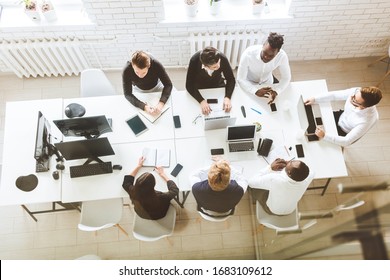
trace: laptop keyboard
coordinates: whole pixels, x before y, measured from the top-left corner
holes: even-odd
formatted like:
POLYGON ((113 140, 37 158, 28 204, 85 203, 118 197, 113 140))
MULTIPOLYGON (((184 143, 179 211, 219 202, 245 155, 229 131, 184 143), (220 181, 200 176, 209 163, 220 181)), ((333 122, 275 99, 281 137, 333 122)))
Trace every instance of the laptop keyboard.
POLYGON ((70 167, 70 177, 73 178, 88 176, 112 173, 113 171, 111 162, 103 162, 101 163, 96 163, 83 165, 73 166, 70 167))
POLYGON ((212 120, 221 119, 230 118, 230 116, 228 115, 223 115, 225 116, 221 116, 209 117, 205 117, 205 120, 212 120))
POLYGON ((249 151, 253 151, 254 149, 254 145, 253 141, 249 141, 249 142, 230 143, 228 143, 229 147, 229 152, 234 152, 249 151))

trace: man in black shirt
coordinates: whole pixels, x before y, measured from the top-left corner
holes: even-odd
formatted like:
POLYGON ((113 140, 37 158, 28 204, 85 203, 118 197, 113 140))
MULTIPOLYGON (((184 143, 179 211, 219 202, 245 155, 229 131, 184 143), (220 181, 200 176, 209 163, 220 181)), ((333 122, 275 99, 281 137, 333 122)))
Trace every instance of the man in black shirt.
POLYGON ((156 115, 160 114, 163 107, 169 98, 173 87, 172 83, 162 64, 150 55, 143 51, 136 51, 132 56, 131 62, 128 61, 124 69, 122 76, 124 94, 126 98, 130 103, 152 115, 156 115), (141 101, 133 94, 133 90, 141 92, 154 92, 162 90, 162 93, 159 102, 155 107, 154 104, 147 104, 141 101))
POLYGON ((200 103, 203 114, 207 115, 212 111, 207 101, 202 96, 199 91, 199 89, 212 88, 225 87, 225 96, 223 104, 223 109, 227 112, 231 111, 231 98, 235 85, 235 78, 229 62, 226 56, 213 47, 207 47, 201 51, 199 51, 192 56, 189 63, 189 67, 187 72, 186 85, 186 90, 200 103))

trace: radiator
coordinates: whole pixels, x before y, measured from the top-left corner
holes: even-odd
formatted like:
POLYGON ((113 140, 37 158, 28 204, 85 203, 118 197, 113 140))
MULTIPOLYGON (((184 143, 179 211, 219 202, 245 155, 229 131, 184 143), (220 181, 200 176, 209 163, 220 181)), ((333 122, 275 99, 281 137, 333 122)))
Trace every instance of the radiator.
POLYGON ((245 32, 211 33, 196 33, 198 34, 191 33, 189 38, 191 50, 191 54, 193 54, 197 51, 201 50, 206 47, 210 46, 214 47, 225 54, 229 61, 233 69, 237 67, 239 63, 242 52, 248 47, 252 45, 259 44, 263 44, 264 34, 261 32, 249 31, 251 32, 245 32))
POLYGON ((77 39, 65 38, 67 39, 50 39, 34 40, 12 41, 3 41, 0 45, 0 58, 6 66, 14 72, 20 78, 24 77, 51 76, 53 75, 57 77, 59 75, 64 76, 73 74, 78 75, 83 69, 90 68, 88 62, 83 53, 81 42, 77 39))

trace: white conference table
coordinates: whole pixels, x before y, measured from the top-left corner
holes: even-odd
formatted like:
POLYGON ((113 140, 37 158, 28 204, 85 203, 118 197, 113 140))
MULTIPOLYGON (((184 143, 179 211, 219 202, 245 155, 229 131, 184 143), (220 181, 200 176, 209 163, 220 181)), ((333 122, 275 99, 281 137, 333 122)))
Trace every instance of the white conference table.
MULTIPOLYGON (((153 124, 142 117, 149 130, 136 138, 125 122, 125 120, 138 112, 122 95, 101 97, 28 101, 7 103, 5 130, 3 164, 0 192, 0 205, 20 205, 45 202, 62 202, 67 203, 117 197, 126 197, 127 193, 122 188, 123 176, 130 173, 136 165, 144 147, 171 148, 170 167, 165 169, 168 175, 178 162, 184 166, 177 178, 173 178, 184 195, 180 205, 182 206, 191 188, 188 177, 192 171, 211 163, 210 149, 223 147, 225 151, 225 157, 235 165, 242 166, 245 177, 250 177, 268 163, 255 152, 227 153, 226 136, 226 129, 207 131, 203 129, 204 122, 202 117, 194 124, 192 120, 201 113, 200 105, 186 92, 174 90, 168 102, 169 109, 153 124), (69 103, 78 103, 86 108, 85 116, 104 115, 113 120, 113 131, 100 136, 108 138, 115 152, 113 156, 102 157, 102 161, 111 161, 124 167, 121 171, 116 170, 111 174, 98 175, 71 179, 69 173, 69 166, 83 164, 83 160, 65 162, 66 169, 60 173, 60 180, 53 180, 52 175, 56 162, 54 156, 51 161, 51 168, 49 172, 36 173, 39 179, 39 183, 36 189, 30 192, 23 192, 16 188, 15 181, 20 175, 35 174, 35 160, 33 156, 37 116, 40 109, 51 125, 51 133, 57 138, 53 142, 79 140, 75 137, 64 137, 51 121, 58 119, 65 118, 64 109, 69 103), (182 128, 174 129, 172 115, 180 115, 182 128)), ((256 135, 256 145, 259 138, 271 138, 274 142, 273 147, 295 147, 295 144, 303 144, 305 157, 301 159, 314 169, 316 179, 348 176, 342 152, 340 147, 324 141, 307 142, 305 138, 296 138, 300 125, 294 106, 287 110, 282 109, 288 99, 292 105, 301 94, 306 97, 327 91, 326 82, 321 80, 292 83, 284 93, 276 98, 277 112, 271 112, 267 100, 243 93, 237 86, 232 98, 233 109, 230 115, 238 117, 236 124, 261 123, 263 128, 256 135), (245 106, 247 116, 244 118, 241 112, 241 105, 245 106), (249 109, 254 108, 262 113, 261 115, 249 109)), ((323 103, 320 108, 326 131, 336 131, 330 103, 323 103)), ((214 89, 201 90, 206 98, 223 98, 224 88, 214 89)), ((152 104, 162 93, 140 94, 139 98, 152 104)), ((157 189, 166 192, 166 185, 156 173, 157 189)), ((154 171, 149 167, 143 167, 139 172, 154 171)), ((293 148, 290 157, 297 156, 293 148)))

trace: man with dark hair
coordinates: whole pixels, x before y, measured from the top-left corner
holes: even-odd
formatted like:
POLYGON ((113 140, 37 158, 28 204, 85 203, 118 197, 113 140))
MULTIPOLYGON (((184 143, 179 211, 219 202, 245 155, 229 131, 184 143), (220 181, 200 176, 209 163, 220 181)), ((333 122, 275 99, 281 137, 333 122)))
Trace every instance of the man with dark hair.
POLYGON ((307 188, 312 181, 314 176, 314 172, 310 171, 308 166, 303 162, 299 160, 294 160, 286 161, 283 159, 278 158, 270 165, 260 171, 260 173, 252 177, 249 181, 249 185, 252 189, 253 198, 259 201, 265 211, 270 214, 279 215, 287 215, 292 213, 297 207, 298 202, 302 197, 307 188))
POLYGON ((380 89, 376 87, 365 87, 361 88, 353 88, 330 92, 328 94, 313 98, 310 98, 304 103, 308 105, 320 102, 338 100, 346 100, 343 110, 333 112, 337 128, 338 136, 331 133, 326 133, 322 126, 317 127, 315 133, 319 138, 341 146, 347 146, 352 144, 358 140, 378 121, 379 117, 378 112, 375 105, 379 103, 382 97, 382 93, 380 89))
POLYGON ((126 99, 133 105, 152 115, 156 115, 160 114, 163 107, 169 98, 173 87, 172 83, 169 77, 161 63, 149 54, 143 51, 137 51, 132 54, 132 61, 128 61, 123 71, 122 77, 124 94, 126 99), (141 101, 133 94, 133 90, 144 93, 162 91, 162 93, 158 104, 147 104, 141 101))
POLYGON ((249 47, 245 50, 241 57, 237 75, 237 82, 244 91, 250 94, 254 94, 259 97, 269 98, 269 103, 273 102, 277 95, 283 92, 289 84, 291 79, 291 71, 287 54, 281 48, 284 42, 283 35, 276 33, 270 33, 266 42, 262 45, 257 45, 249 47), (278 68, 281 74, 279 82, 273 75, 273 71, 278 68))
POLYGON ((214 88, 225 87, 225 95, 222 109, 228 112, 231 110, 231 98, 235 85, 235 78, 229 62, 226 56, 213 47, 206 47, 206 48, 195 53, 190 60, 186 80, 186 89, 190 95, 196 99, 200 103, 203 114, 208 115, 211 111, 210 107, 199 91, 199 89, 214 88))

